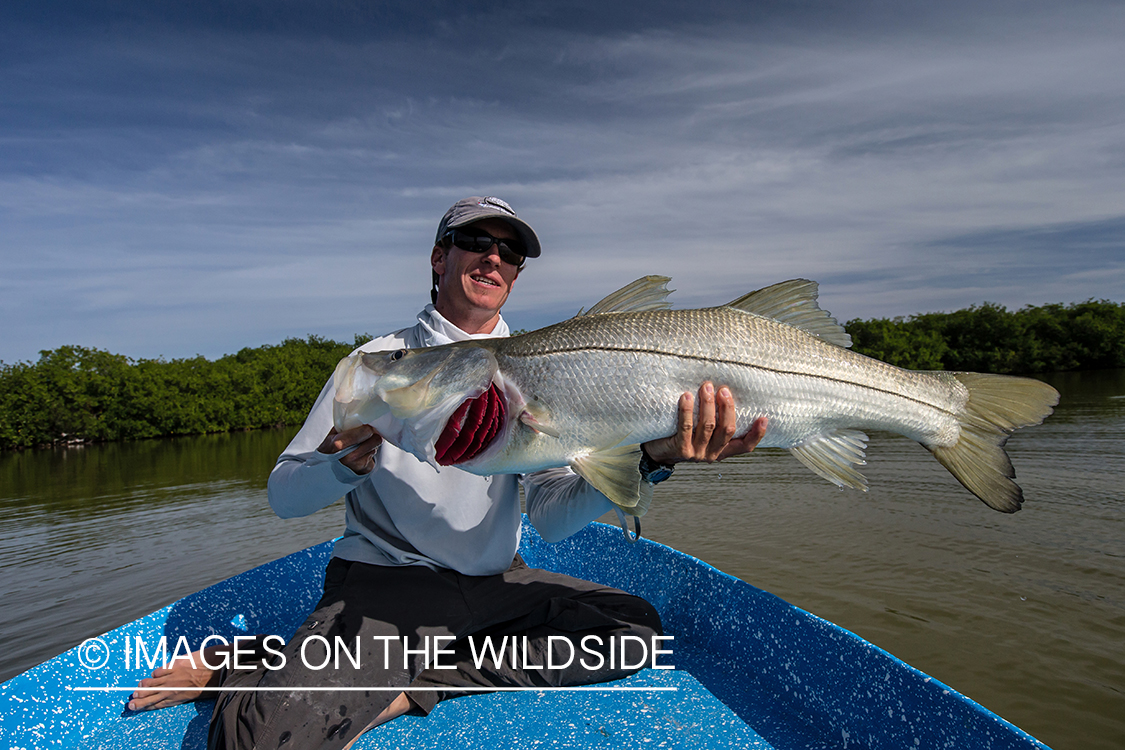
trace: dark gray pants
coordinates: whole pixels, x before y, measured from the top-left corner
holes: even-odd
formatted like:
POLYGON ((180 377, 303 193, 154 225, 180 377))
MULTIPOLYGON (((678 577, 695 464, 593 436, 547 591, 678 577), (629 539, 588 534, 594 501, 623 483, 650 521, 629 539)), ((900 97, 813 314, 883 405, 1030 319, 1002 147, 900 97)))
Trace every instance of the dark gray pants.
MULTIPOLYGON (((662 634, 658 613, 645 600, 618 590, 527 566, 518 555, 505 573, 491 576, 468 576, 449 570, 436 571, 422 566, 389 567, 332 559, 326 571, 324 597, 283 650, 286 665, 282 669, 230 670, 223 676, 223 687, 308 687, 312 686, 431 687, 435 690, 407 693, 417 708, 428 713, 438 701, 458 695, 458 688, 472 687, 577 685, 608 681, 635 672, 643 655, 632 636, 642 639, 651 653, 653 636, 662 634), (351 652, 359 638, 360 667, 355 669, 346 657, 319 670, 313 668, 327 655, 321 642, 311 642, 302 657, 302 643, 311 636, 321 636, 334 644, 337 635, 351 652), (487 635, 497 649, 506 635, 510 646, 497 664, 488 656, 477 669, 472 650, 480 654, 487 635), (453 670, 431 668, 435 636, 442 636, 440 665, 456 665, 453 670), (524 665, 565 664, 570 648, 576 655, 564 669, 533 669, 524 665), (422 654, 428 636, 430 653, 422 654), (512 637, 519 643, 513 654, 512 637)), ((209 748, 343 748, 394 700, 399 691, 281 692, 221 692, 210 725, 209 748)))

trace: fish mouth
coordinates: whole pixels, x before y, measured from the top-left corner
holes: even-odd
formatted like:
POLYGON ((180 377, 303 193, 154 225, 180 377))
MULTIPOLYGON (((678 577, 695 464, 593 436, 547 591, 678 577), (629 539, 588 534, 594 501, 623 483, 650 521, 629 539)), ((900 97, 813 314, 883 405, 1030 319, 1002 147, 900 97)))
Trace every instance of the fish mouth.
POLYGON ((481 396, 465 400, 449 418, 435 445, 437 464, 444 466, 467 462, 484 451, 500 432, 504 424, 507 410, 506 402, 494 382, 481 396))

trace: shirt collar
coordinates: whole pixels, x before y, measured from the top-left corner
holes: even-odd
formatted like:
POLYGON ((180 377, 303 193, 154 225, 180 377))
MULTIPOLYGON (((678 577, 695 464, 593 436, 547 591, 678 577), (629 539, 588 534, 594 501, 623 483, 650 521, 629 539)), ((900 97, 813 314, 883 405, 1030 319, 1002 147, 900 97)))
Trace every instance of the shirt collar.
POLYGON ((436 310, 432 304, 428 304, 418 316, 418 321, 422 328, 422 346, 435 346, 460 341, 508 336, 511 331, 501 316, 492 332, 480 334, 470 334, 457 327, 446 319, 436 310))

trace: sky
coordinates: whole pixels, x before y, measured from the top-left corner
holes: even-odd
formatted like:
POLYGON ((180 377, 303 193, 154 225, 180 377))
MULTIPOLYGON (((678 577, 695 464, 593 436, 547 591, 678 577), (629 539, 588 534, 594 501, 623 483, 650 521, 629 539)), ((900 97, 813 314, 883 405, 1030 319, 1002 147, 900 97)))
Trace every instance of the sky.
POLYGON ((757 288, 798 276, 819 281, 821 304, 841 321, 956 309, 988 301, 1010 307, 1098 299, 1125 300, 1125 5, 1118 2, 611 2, 378 2, 280 0, 61 2, 5 0, 0 18, 0 362, 35 361, 41 351, 72 343, 141 358, 213 357, 309 334, 349 341, 410 325, 429 298, 429 254, 439 218, 454 201, 470 195, 499 195, 536 229, 545 250, 519 277, 504 314, 512 328, 535 328, 562 320, 640 275, 667 274, 679 308, 721 304, 757 288))

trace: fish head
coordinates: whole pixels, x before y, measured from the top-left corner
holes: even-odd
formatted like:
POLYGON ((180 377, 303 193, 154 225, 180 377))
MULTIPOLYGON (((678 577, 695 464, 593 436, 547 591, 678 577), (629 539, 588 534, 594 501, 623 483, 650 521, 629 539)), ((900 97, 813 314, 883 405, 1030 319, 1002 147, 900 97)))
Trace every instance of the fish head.
POLYGON ((463 401, 483 394, 491 385, 497 369, 496 359, 489 350, 472 342, 465 342, 427 348, 390 350, 370 353, 358 352, 342 360, 336 369, 333 414, 335 427, 339 431, 369 423, 391 443, 436 466, 434 445, 447 420, 463 401))

